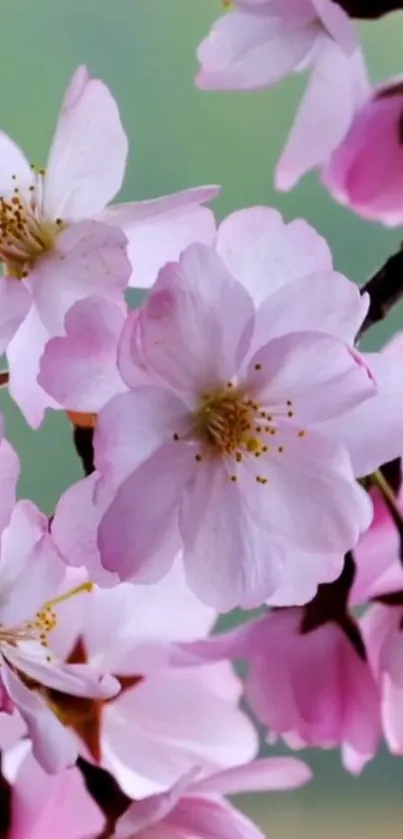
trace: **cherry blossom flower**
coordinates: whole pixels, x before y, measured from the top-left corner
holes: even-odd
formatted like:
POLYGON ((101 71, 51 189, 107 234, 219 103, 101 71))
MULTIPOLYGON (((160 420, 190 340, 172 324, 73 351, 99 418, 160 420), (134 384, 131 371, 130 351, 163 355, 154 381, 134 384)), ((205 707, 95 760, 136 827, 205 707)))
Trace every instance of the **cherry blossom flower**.
POLYGON ((203 89, 247 90, 271 87, 292 73, 311 68, 311 76, 289 137, 278 164, 275 178, 278 189, 290 189, 306 171, 325 162, 344 137, 357 110, 365 100, 369 87, 364 62, 351 21, 341 7, 331 0, 237 0, 229 5, 231 9, 214 24, 209 35, 199 46, 198 55, 201 66, 196 82, 203 89))
POLYGON ((54 658, 49 648, 49 638, 58 621, 57 606, 61 599, 75 594, 74 590, 60 597, 57 592, 65 573, 65 567, 49 532, 48 521, 31 502, 22 500, 15 503, 15 488, 18 475, 18 459, 9 444, 3 439, 0 445, 1 504, 0 589, 0 712, 9 714, 16 708, 27 726, 28 735, 32 739, 34 754, 47 771, 54 771, 75 760, 76 752, 72 739, 45 703, 41 695, 45 686, 79 695, 101 698, 113 695, 119 687, 113 678, 103 676, 99 670, 86 666, 70 667, 54 658))
POLYGON ((100 501, 112 486, 116 493, 101 522, 99 536, 102 563, 108 571, 117 571, 123 578, 156 579, 157 563, 152 558, 165 541, 182 541, 187 579, 197 595, 223 611, 236 605, 255 606, 271 595, 280 581, 281 545, 289 543, 317 553, 342 553, 356 543, 360 531, 368 526, 370 515, 367 498, 355 482, 346 450, 319 430, 319 422, 339 415, 375 393, 374 383, 358 357, 343 341, 328 334, 297 331, 297 316, 304 325, 304 307, 288 297, 289 321, 282 288, 280 305, 268 298, 257 318, 257 338, 254 332, 254 306, 245 289, 230 276, 216 253, 200 245, 186 249, 179 262, 163 269, 144 309, 128 319, 121 342, 120 371, 127 384, 136 383, 131 392, 114 397, 99 414, 95 438, 96 466, 102 476, 96 490, 100 501), (138 368, 141 364, 155 376, 149 386, 137 386, 138 368), (321 519, 317 522, 311 510, 320 497, 321 519))
POLYGON ((241 766, 221 771, 199 781, 197 769, 192 770, 167 791, 133 803, 118 821, 113 836, 117 839, 179 839, 189 835, 198 839, 205 839, 212 836, 219 836, 225 839, 263 839, 263 833, 246 817, 225 800, 224 795, 244 792, 265 791, 299 787, 310 779, 310 772, 307 766, 299 760, 285 757, 260 759, 241 766))
POLYGON ((176 257, 184 246, 194 241, 211 241, 214 235, 214 219, 210 210, 199 205, 216 194, 217 188, 204 187, 147 202, 105 207, 120 189, 124 175, 128 143, 121 123, 117 106, 107 87, 99 80, 90 78, 86 68, 80 67, 73 76, 64 98, 46 170, 31 166, 18 146, 5 134, 0 134, 0 190, 0 259, 4 269, 0 284, 1 311, 0 328, 0 349, 7 350, 11 376, 10 391, 32 425, 37 426, 49 401, 39 389, 36 380, 39 359, 47 339, 52 335, 63 334, 64 317, 71 304, 92 294, 99 294, 120 302, 132 274, 134 285, 147 286, 154 280, 159 267, 168 259, 176 257))
POLYGON ((352 125, 340 144, 333 152, 323 171, 323 180, 325 185, 336 199, 349 207, 364 218, 382 222, 389 226, 401 225, 403 221, 403 190, 402 186, 403 158, 401 142, 401 127, 403 112, 403 84, 401 78, 389 80, 375 89, 355 115, 352 125))
MULTIPOLYGON (((162 345, 163 319, 156 315, 153 293, 145 309, 132 313, 122 331, 123 315, 111 302, 94 299, 75 304, 66 318, 66 335, 49 342, 41 363, 40 383, 64 408, 77 411, 99 411, 114 394, 120 394, 119 400, 107 406, 101 415, 95 440, 97 454, 105 440, 112 448, 106 459, 102 455, 97 457, 98 473, 68 490, 59 503, 54 523, 54 534, 63 553, 73 565, 86 565, 92 578, 102 586, 116 581, 116 571, 140 581, 144 572, 137 562, 145 546, 139 546, 130 528, 121 535, 136 548, 136 565, 114 563, 109 570, 102 569, 95 532, 127 473, 133 454, 133 441, 141 428, 140 448, 144 446, 144 428, 138 425, 139 408, 128 407, 133 394, 149 395, 151 391, 138 391, 140 385, 161 385, 160 367, 155 366, 154 328, 157 336, 156 351, 162 345), (117 426, 120 407, 127 404, 127 421, 117 437, 111 429, 117 426), (142 332, 149 336, 143 342, 142 332)), ((367 311, 368 297, 360 294, 357 287, 332 270, 331 255, 325 242, 306 222, 299 220, 285 225, 278 213, 266 207, 255 207, 233 213, 220 225, 215 248, 227 268, 242 284, 253 299, 256 308, 248 358, 270 339, 289 333, 313 330, 332 334, 349 345, 357 359, 354 340, 367 311), (329 285, 332 289, 332 307, 328 303, 329 285)), ((335 417, 315 423, 314 429, 344 443, 357 476, 365 475, 385 461, 399 455, 402 449, 403 407, 400 383, 400 344, 398 337, 380 353, 361 356, 368 367, 376 373, 377 394, 335 417)), ((260 595, 272 605, 302 605, 314 596, 318 583, 329 582, 337 577, 342 567, 342 551, 321 551, 319 562, 312 549, 294 548, 289 534, 288 549, 282 544, 278 562, 264 565, 272 574, 273 591, 260 595), (296 553, 304 575, 295 574, 296 553)), ((149 579, 157 579, 169 564, 169 545, 172 558, 180 546, 177 529, 171 527, 168 542, 161 538, 160 549, 154 544, 148 551, 148 559, 144 569, 149 579)), ((164 369, 168 385, 178 385, 172 378, 173 369, 177 378, 180 365, 177 322, 174 343, 169 336, 164 369)), ((218 571, 215 552, 204 550, 203 563, 207 574, 208 558, 211 554, 211 588, 230 598, 235 576, 230 564, 231 585, 216 585, 218 571)), ((203 329, 196 343, 193 329, 183 335, 183 359, 192 350, 197 360, 204 338, 203 329)), ((154 510, 156 501, 154 493, 145 518, 154 510)), ((116 537, 113 530, 113 554, 117 557, 116 537)), ((157 537, 158 531, 152 527, 149 532, 157 537)), ((208 287, 211 271, 203 284, 208 287)), ((221 299, 216 311, 223 310, 221 299)), ((288 424, 294 417, 283 417, 288 424)), ((316 521, 310 513, 307 520, 316 521)), ((199 374, 195 371, 196 388, 199 374)), ((151 427, 147 417, 146 430, 151 427)))
POLYGON ((50 640, 56 657, 71 662, 87 662, 95 668, 113 673, 121 688, 120 693, 109 701, 92 701, 49 691, 48 699, 72 734, 82 755, 112 773, 125 793, 137 799, 166 789, 195 764, 199 767, 203 776, 215 770, 247 761, 254 757, 258 746, 256 733, 251 723, 237 705, 243 686, 227 662, 177 668, 170 664, 178 642, 192 642, 207 635, 216 617, 215 611, 199 602, 186 585, 180 560, 161 582, 151 587, 122 584, 114 588, 94 591, 91 598, 71 598, 60 604, 61 618, 50 640))
POLYGON ((83 779, 79 770, 73 766, 56 775, 48 775, 33 757, 23 746, 3 754, 2 770, 8 781, 12 785, 11 796, 11 823, 7 835, 8 839, 44 839, 44 837, 56 836, 60 839, 89 839, 100 835, 104 826, 103 815, 85 788, 83 779))
POLYGON ((343 764, 352 774, 358 774, 377 751, 381 733, 379 691, 363 648, 358 649, 339 624, 330 620, 312 629, 306 626, 304 609, 293 608, 274 611, 259 619, 252 620, 234 630, 194 644, 184 645, 182 657, 175 660, 189 666, 193 663, 239 658, 247 662, 248 672, 245 683, 245 695, 255 715, 269 730, 268 740, 272 744, 279 736, 292 750, 307 747, 332 748, 340 746, 343 764))

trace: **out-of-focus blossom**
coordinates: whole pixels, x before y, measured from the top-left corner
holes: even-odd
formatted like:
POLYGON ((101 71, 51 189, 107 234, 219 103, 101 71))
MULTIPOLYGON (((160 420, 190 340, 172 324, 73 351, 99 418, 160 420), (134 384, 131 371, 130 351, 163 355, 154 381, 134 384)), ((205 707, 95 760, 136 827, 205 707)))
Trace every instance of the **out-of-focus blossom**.
POLYGON ((326 620, 315 628, 307 629, 304 609, 295 608, 276 611, 229 632, 195 644, 184 645, 184 661, 188 667, 192 661, 197 662, 240 658, 248 663, 248 673, 245 683, 245 693, 249 703, 257 717, 269 729, 269 741, 273 742, 279 735, 292 750, 307 747, 332 748, 340 746, 343 764, 353 774, 359 773, 367 762, 373 758, 377 750, 381 733, 379 695, 377 685, 363 650, 358 650, 341 626, 336 621, 326 620))
POLYGON ((323 171, 323 181, 335 198, 365 218, 381 222, 389 226, 401 225, 403 221, 403 86, 402 79, 392 79, 375 89, 372 94, 357 112, 350 128, 342 142, 335 150, 323 171))
POLYGON ((34 754, 47 771, 54 771, 74 761, 76 754, 73 740, 43 700, 42 691, 48 687, 78 695, 102 698, 113 695, 120 688, 114 679, 103 676, 98 669, 86 666, 70 667, 55 658, 49 648, 49 637, 58 623, 57 605, 59 601, 58 591, 65 572, 65 567, 49 532, 48 519, 30 502, 21 500, 15 503, 15 490, 18 473, 18 459, 9 444, 3 439, 0 445, 1 504, 0 585, 0 711, 9 715, 16 708, 27 726, 28 735, 32 739, 34 754))
POLYGON ((54 836, 58 839, 94 839, 101 834, 105 821, 102 814, 85 788, 83 779, 78 769, 74 767, 69 768, 57 775, 50 775, 45 772, 31 754, 22 746, 3 755, 2 770, 11 785, 11 819, 7 839, 43 839, 54 836))
POLYGON ((238 767, 226 769, 199 781, 197 768, 192 770, 167 791, 133 803, 117 823, 113 838, 118 839, 181 839, 190 835, 196 839, 207 839, 218 836, 222 839, 264 839, 262 832, 245 816, 225 800, 224 795, 296 788, 306 783, 310 778, 310 771, 306 765, 298 760, 286 757, 261 759, 238 767))
POLYGON ((311 68, 311 75, 291 132, 277 167, 276 184, 279 189, 290 189, 306 171, 325 162, 344 137, 357 110, 365 100, 369 87, 365 66, 352 23, 342 8, 331 0, 236 0, 230 6, 230 10, 214 24, 209 35, 198 48, 198 56, 201 67, 197 77, 197 84, 204 89, 249 90, 273 86, 292 73, 311 68))
POLYGON ((60 604, 61 618, 51 638, 52 650, 68 662, 85 662, 114 674, 121 687, 120 694, 110 701, 92 701, 48 691, 48 700, 75 738, 82 755, 113 773, 125 793, 137 799, 166 789, 194 765, 200 767, 202 775, 254 758, 257 748, 257 738, 253 726, 237 705, 242 689, 241 683, 227 662, 185 668, 172 666, 171 661, 177 643, 205 637, 215 620, 216 613, 196 599, 186 584, 179 559, 169 574, 158 585, 137 587, 125 583, 109 590, 96 590, 90 598, 71 598, 60 604))
POLYGON ((199 205, 216 195, 216 187, 203 187, 151 201, 105 207, 121 187, 124 175, 128 145, 116 104, 109 90, 99 79, 91 79, 85 67, 80 67, 73 76, 65 95, 49 156, 46 170, 31 166, 18 146, 4 133, 0 134, 0 223, 0 258, 4 271, 0 283, 1 314, 0 323, 0 351, 7 350, 11 376, 10 391, 32 425, 37 426, 49 401, 38 387, 36 381, 39 359, 47 338, 62 333, 65 314, 74 302, 97 293, 120 302, 130 277, 136 286, 146 286, 152 283, 160 266, 168 259, 176 258, 183 247, 194 241, 211 242, 215 231, 214 218, 210 210, 199 205))

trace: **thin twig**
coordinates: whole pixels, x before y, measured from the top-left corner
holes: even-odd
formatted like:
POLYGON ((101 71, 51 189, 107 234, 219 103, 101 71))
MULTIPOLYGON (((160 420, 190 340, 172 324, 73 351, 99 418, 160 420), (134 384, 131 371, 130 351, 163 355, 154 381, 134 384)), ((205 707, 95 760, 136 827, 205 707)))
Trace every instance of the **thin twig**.
POLYGON ((367 330, 377 323, 385 319, 391 310, 403 297, 403 242, 398 252, 390 257, 386 262, 364 285, 360 290, 361 294, 368 293, 370 298, 370 304, 368 312, 360 331, 359 337, 363 335, 367 330))

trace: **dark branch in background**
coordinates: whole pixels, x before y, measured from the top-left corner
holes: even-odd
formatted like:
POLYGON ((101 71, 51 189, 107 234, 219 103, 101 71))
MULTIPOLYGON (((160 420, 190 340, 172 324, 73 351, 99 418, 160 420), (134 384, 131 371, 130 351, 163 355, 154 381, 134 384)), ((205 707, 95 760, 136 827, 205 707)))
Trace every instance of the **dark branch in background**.
POLYGON ((403 299, 403 242, 400 250, 389 258, 386 262, 365 284, 360 290, 362 294, 366 292, 370 295, 370 304, 368 313, 359 333, 359 337, 375 324, 386 318, 390 311, 399 301, 403 299))
POLYGON ((73 438, 75 447, 78 455, 80 457, 86 477, 95 471, 94 460, 94 450, 93 445, 94 429, 86 427, 74 426, 73 438))
POLYGON ((358 625, 348 610, 348 599, 354 581, 356 570, 355 561, 352 553, 348 552, 345 556, 343 571, 338 579, 331 583, 319 585, 317 593, 311 602, 304 607, 304 615, 300 629, 301 634, 306 634, 328 623, 334 623, 344 632, 354 648, 357 654, 362 660, 366 660, 366 649, 358 625))
POLYGON ((349 16, 362 19, 376 19, 392 11, 397 10, 403 7, 403 0, 335 0, 346 12, 349 16))
POLYGON ((97 804, 104 815, 106 820, 105 829, 98 839, 108 839, 113 834, 117 820, 128 808, 132 802, 121 790, 116 780, 106 771, 89 763, 84 759, 79 757, 77 763, 78 768, 82 774, 88 792, 97 804))

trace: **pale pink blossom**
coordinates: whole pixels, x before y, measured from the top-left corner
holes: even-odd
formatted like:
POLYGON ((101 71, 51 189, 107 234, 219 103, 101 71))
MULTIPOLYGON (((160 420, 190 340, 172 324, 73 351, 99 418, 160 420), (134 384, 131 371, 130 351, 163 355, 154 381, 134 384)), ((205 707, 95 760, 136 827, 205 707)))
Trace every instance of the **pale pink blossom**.
POLYGON ((214 836, 223 839, 264 839, 262 832, 252 822, 225 799, 224 795, 296 788, 310 780, 310 769, 299 760, 285 757, 260 759, 244 765, 227 769, 199 781, 197 767, 185 774, 167 791, 133 803, 122 817, 118 820, 114 834, 115 839, 182 839, 190 835, 196 839, 210 839, 214 836))
POLYGON ((96 293, 120 303, 129 280, 138 286, 146 286, 152 283, 160 266, 168 259, 176 258, 183 247, 194 241, 211 241, 215 232, 214 218, 210 210, 199 205, 216 194, 216 187, 202 187, 152 201, 106 207, 120 189, 124 176, 128 145, 116 104, 109 90, 100 80, 91 78, 84 67, 79 67, 73 76, 64 98, 49 156, 46 171, 30 165, 21 150, 5 133, 0 134, 0 218, 1 222, 0 257, 5 271, 0 283, 1 316, 0 321, 0 349, 7 352, 11 375, 10 392, 34 427, 40 423, 45 407, 52 404, 36 383, 39 359, 48 338, 63 333, 65 315, 72 303, 96 293))
POLYGON ((402 713, 403 691, 403 584, 399 593, 395 595, 395 602, 388 605, 377 604, 371 607, 361 620, 361 628, 365 638, 370 662, 378 685, 381 697, 381 708, 383 732, 387 743, 392 753, 397 754, 403 754, 403 726, 402 713))
POLYGON ((215 611, 199 602, 186 585, 180 559, 160 583, 150 586, 123 584, 111 589, 97 589, 90 598, 70 598, 60 605, 61 617, 50 641, 57 657, 70 661, 88 661, 93 667, 113 673, 121 687, 121 693, 110 701, 92 703, 71 699, 65 704, 56 696, 54 701, 65 724, 74 735, 81 754, 111 772, 125 793, 137 799, 166 789, 194 765, 199 766, 203 776, 216 770, 247 761, 254 757, 258 746, 256 733, 251 723, 238 706, 243 686, 227 662, 177 668, 171 663, 177 643, 194 641, 207 635, 216 617, 215 611))
POLYGON ((359 650, 339 625, 331 620, 308 630, 304 623, 305 611, 299 608, 277 610, 228 632, 194 644, 184 645, 182 653, 175 653, 176 661, 188 666, 192 663, 239 658, 247 662, 248 672, 245 682, 245 695, 256 716, 269 730, 268 740, 273 743, 278 736, 292 749, 311 747, 326 749, 340 747, 343 764, 351 772, 357 774, 376 753, 381 735, 380 712, 380 699, 377 685, 365 656, 364 646, 359 650))
POLYGON ((119 687, 115 680, 88 666, 67 666, 52 655, 48 640, 58 621, 57 607, 59 587, 65 573, 65 567, 49 532, 48 520, 31 502, 22 500, 15 503, 15 488, 18 475, 18 459, 6 440, 2 440, 0 446, 1 503, 0 584, 0 711, 9 714, 16 708, 26 725, 28 734, 32 741, 34 754, 47 771, 54 771, 75 760, 76 752, 73 740, 47 706, 41 694, 51 688, 79 695, 101 698, 113 695, 119 687))
MULTIPOLYGON (((320 424, 375 394, 375 385, 358 355, 339 337, 309 330, 311 298, 302 294, 303 281, 294 284, 298 302, 283 288, 264 301, 256 316, 252 300, 243 286, 232 277, 213 250, 196 245, 186 250, 179 261, 164 268, 144 308, 128 318, 120 346, 120 372, 132 391, 113 398, 99 414, 95 437, 96 467, 101 475, 94 498, 100 504, 113 487, 115 495, 100 523, 99 540, 103 567, 133 580, 155 579, 159 572, 154 556, 166 542, 182 543, 187 579, 198 597, 225 611, 236 605, 257 606, 274 592, 281 579, 282 546, 298 547, 316 553, 341 554, 357 541, 360 531, 368 526, 371 515, 367 497, 355 482, 347 450, 323 433, 320 424), (149 386, 138 386, 138 367, 151 371, 149 386), (322 511, 319 521, 313 512, 319 502, 322 511)), ((341 296, 350 294, 349 282, 340 277, 341 296)), ((328 283, 314 282, 318 296, 322 287, 328 300, 328 283)), ((166 569, 166 551, 159 565, 160 576, 166 569)), ((319 299, 316 308, 325 308, 319 299)))
POLYGON ((23 746, 3 754, 2 770, 8 782, 12 784, 11 797, 11 823, 6 839, 45 839, 50 836, 59 839, 94 839, 101 834, 105 820, 100 810, 86 790, 81 773, 77 768, 71 767, 56 775, 48 775, 33 757, 23 746))
POLYGON ((351 126, 341 143, 333 152, 322 173, 324 183, 335 198, 365 218, 381 222, 389 226, 401 225, 403 221, 403 156, 402 143, 403 87, 402 79, 391 79, 375 89, 356 113, 351 126))
POLYGON ((281 189, 290 189, 306 171, 325 162, 343 139, 357 110, 365 100, 369 87, 363 58, 352 23, 340 5, 329 0, 234 0, 229 11, 216 21, 207 38, 199 45, 198 56, 201 67, 196 81, 200 88, 218 90, 248 90, 270 87, 278 83, 290 74, 310 68, 310 78, 287 142, 276 171, 276 186, 281 189))
MULTIPOLYGON (((148 527, 148 544, 138 545, 140 531, 135 514, 123 535, 136 557, 132 568, 130 554, 122 565, 116 552, 119 548, 113 529, 113 552, 116 562, 109 565, 102 550, 103 571, 95 533, 119 486, 125 480, 135 456, 133 441, 137 439, 141 457, 156 414, 151 407, 151 421, 142 402, 157 391, 139 389, 139 385, 157 385, 161 389, 160 363, 167 383, 180 391, 179 375, 188 375, 187 388, 192 374, 197 388, 201 370, 189 367, 197 363, 206 342, 206 322, 196 308, 199 293, 205 299, 212 275, 210 271, 192 298, 195 309, 185 310, 185 319, 192 318, 192 329, 182 331, 182 325, 172 317, 176 336, 163 337, 163 321, 153 300, 161 300, 158 283, 146 307, 131 314, 121 334, 123 316, 110 301, 90 300, 75 304, 66 320, 66 336, 49 342, 41 364, 41 383, 67 410, 99 410, 113 393, 121 393, 101 414, 96 440, 98 473, 69 489, 59 502, 53 527, 55 536, 69 564, 87 566, 92 579, 104 585, 116 582, 116 571, 134 579, 157 579, 180 547, 184 524, 164 530, 148 527), (194 323, 200 316, 201 334, 195 334, 194 323), (148 554, 147 563, 140 566, 142 551, 148 554), (105 443, 110 454, 100 453, 105 443), (142 399, 134 408, 133 397, 142 399), (127 406, 126 420, 120 411, 127 406), (154 328, 157 344, 152 347, 154 328), (155 354, 162 350, 155 366, 155 354), (179 372, 184 362, 188 369, 179 372)), ((233 213, 219 226, 215 249, 232 275, 238 279, 252 298, 255 310, 247 359, 270 339, 304 331, 326 332, 349 345, 358 361, 353 342, 368 309, 368 295, 360 295, 356 286, 332 270, 331 256, 325 241, 302 219, 285 225, 279 213, 267 207, 255 207, 233 213), (332 306, 329 306, 329 287, 332 291, 332 306)), ((403 447, 403 402, 400 384, 400 345, 398 337, 381 355, 374 353, 360 358, 376 373, 377 394, 333 418, 316 422, 314 430, 346 445, 356 476, 367 474, 385 461, 399 455, 403 447)), ((278 557, 266 564, 268 543, 266 539, 262 559, 264 571, 269 574, 265 599, 273 605, 302 605, 314 596, 318 583, 331 581, 339 575, 342 565, 342 550, 322 550, 320 554, 294 546, 289 534, 287 551, 282 543, 278 557), (296 566, 303 568, 303 574, 295 573, 296 566)), ((205 549, 200 567, 205 567, 213 597, 221 590, 220 608, 230 608, 233 586, 243 587, 242 579, 236 580, 232 563, 225 569, 225 556, 220 546, 221 567, 213 550, 205 549), (230 584, 217 582, 221 573, 230 575, 230 584), (228 607, 223 606, 224 592, 228 599, 228 607), (213 566, 207 572, 209 557, 213 566)), ((142 487, 136 495, 140 518, 148 522, 157 502, 152 473, 152 502, 147 502, 142 487), (148 505, 144 516, 140 498, 148 505)), ((246 320, 252 304, 233 281, 231 288, 237 289, 238 309, 246 320)), ((234 306, 220 300, 212 319, 217 336, 222 328, 220 312, 234 306)), ((230 281, 221 267, 221 280, 215 279, 213 293, 230 281)), ((168 490, 177 491, 167 467, 166 476, 168 490)), ((232 516, 227 528, 243 524, 238 516, 232 516)), ((237 331, 228 323, 228 336, 232 342, 237 331)), ((219 351, 213 348, 211 363, 214 367, 219 351)), ((238 486, 231 486, 230 494, 236 499, 238 486)), ((261 533, 252 521, 256 540, 261 533)), ((206 512, 214 513, 215 499, 206 512)), ((306 520, 317 523, 310 512, 306 520)), ((149 467, 154 470, 154 461, 150 458, 149 467)), ((175 480, 181 479, 175 466, 175 480)), ((242 539, 237 544, 237 560, 242 539)), ((170 446, 173 454, 181 449, 170 446)), ((164 276, 175 269, 167 267, 164 276)), ((292 417, 282 417, 287 424, 292 417)))

